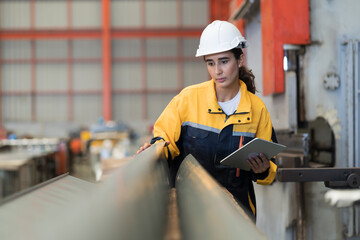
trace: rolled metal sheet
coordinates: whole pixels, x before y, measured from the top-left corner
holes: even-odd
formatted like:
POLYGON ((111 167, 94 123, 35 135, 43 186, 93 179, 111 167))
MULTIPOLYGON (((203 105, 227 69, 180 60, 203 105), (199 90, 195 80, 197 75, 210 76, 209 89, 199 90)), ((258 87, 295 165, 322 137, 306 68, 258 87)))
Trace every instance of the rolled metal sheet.
POLYGON ((196 160, 193 156, 188 155, 182 163, 179 169, 176 180, 176 187, 178 199, 179 212, 181 231, 182 229, 183 239, 205 239, 209 240, 214 239, 267 239, 258 229, 255 224, 235 202, 231 197, 229 193, 220 186, 205 170, 196 160))
POLYGON ((74 213, 78 210, 78 206, 84 204, 85 196, 89 196, 89 193, 93 191, 94 185, 79 179, 66 175, 50 181, 28 191, 4 200, 0 206, 0 239, 52 239, 54 233, 56 240, 56 235, 60 236, 59 233, 63 228, 67 221, 65 217, 69 218, 74 213))
POLYGON ((22 149, 15 149, 10 151, 4 151, 0 153, 0 200, 10 195, 30 187, 34 185, 47 180, 55 176, 55 158, 53 155, 56 153, 51 151, 33 152, 22 149))
POLYGON ((38 240, 47 239, 84 239, 88 240, 109 239, 163 239, 167 220, 167 210, 169 191, 169 185, 167 163, 163 155, 163 144, 157 144, 149 148, 125 164, 102 182, 97 184, 91 183, 69 176, 64 177, 53 181, 6 202, 0 205, 0 239, 34 239, 38 240))

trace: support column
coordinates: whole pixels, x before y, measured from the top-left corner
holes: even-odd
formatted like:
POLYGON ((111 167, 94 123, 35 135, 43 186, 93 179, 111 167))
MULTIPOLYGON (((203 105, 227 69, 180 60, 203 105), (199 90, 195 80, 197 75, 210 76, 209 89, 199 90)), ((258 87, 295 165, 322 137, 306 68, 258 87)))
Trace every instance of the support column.
POLYGON ((1 54, 2 42, 0 38, 0 139, 7 137, 5 135, 5 131, 2 126, 2 116, 3 118, 2 113, 2 73, 1 75, 2 65, 1 54))
POLYGON ((102 76, 103 78, 102 101, 103 117, 106 122, 112 119, 112 115, 111 82, 111 42, 110 21, 111 17, 110 13, 110 0, 102 0, 102 76))

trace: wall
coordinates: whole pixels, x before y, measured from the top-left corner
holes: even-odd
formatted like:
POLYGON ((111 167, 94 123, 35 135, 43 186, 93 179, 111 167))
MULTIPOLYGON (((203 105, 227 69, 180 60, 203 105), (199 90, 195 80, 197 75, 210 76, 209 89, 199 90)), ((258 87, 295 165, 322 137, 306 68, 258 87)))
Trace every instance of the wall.
POLYGON ((318 116, 323 116, 331 125, 334 131, 336 139, 337 155, 337 166, 348 166, 346 161, 347 155, 347 142, 348 134, 346 130, 347 120, 347 88, 349 79, 344 78, 344 60, 341 56, 341 45, 345 40, 360 39, 360 32, 356 29, 360 29, 359 21, 355 20, 357 15, 356 9, 360 6, 360 2, 351 0, 341 1, 323 1, 311 1, 311 35, 313 44, 306 49, 305 60, 305 69, 308 70, 304 72, 305 84, 305 90, 308 96, 305 100, 306 106, 306 117, 310 120, 314 119, 318 116), (333 72, 341 76, 340 88, 334 91, 326 90, 323 86, 322 81, 324 77, 329 72, 333 72))
MULTIPOLYGON (((357 11, 360 7, 360 2, 355 0, 338 1, 334 0, 310 0, 310 18, 311 44, 305 47, 305 53, 302 57, 303 69, 302 75, 304 84, 306 120, 311 121, 319 117, 326 118, 335 134, 336 142, 336 167, 352 167, 348 147, 351 142, 349 134, 354 134, 347 129, 349 125, 347 117, 351 111, 352 106, 348 106, 348 89, 350 78, 347 69, 346 61, 349 57, 345 52, 343 43, 347 40, 360 40, 360 24, 357 11), (323 84, 324 77, 330 72, 335 73, 341 77, 340 88, 333 90, 326 90, 323 84)), ((288 198, 293 194, 291 186, 283 183, 276 182, 271 186, 256 186, 258 213, 257 225, 271 239, 295 239, 291 232, 291 217, 293 213, 290 207, 297 208, 296 202, 288 198)), ((321 183, 309 183, 305 184, 306 204, 306 224, 307 228, 306 239, 345 239, 346 228, 343 224, 348 222, 347 209, 340 210, 329 206, 324 200, 324 195, 328 189, 321 183)), ((247 64, 253 71, 256 77, 256 85, 259 91, 258 95, 263 99, 270 113, 274 127, 278 130, 285 128, 289 125, 287 116, 291 110, 286 107, 286 93, 262 97, 261 48, 261 19, 260 12, 256 11, 246 21, 246 37, 249 42, 249 47, 246 51, 247 57, 247 64)), ((360 159, 356 158, 354 163, 360 165, 360 159)), ((359 120, 355 118, 353 121, 358 124, 359 120)), ((356 78, 359 82, 359 76, 354 76, 356 78)), ((353 148, 359 148, 355 144, 353 148)), ((286 88, 288 83, 284 82, 286 88)))
POLYGON ((22 134, 31 133, 37 136, 53 136, 64 130, 63 136, 67 136, 66 131, 76 126, 88 126, 104 115, 104 109, 109 108, 113 120, 128 124, 141 134, 154 122, 173 96, 186 86, 209 79, 202 60, 194 57, 202 29, 209 22, 210 8, 207 0, 114 0, 110 1, 111 48, 109 68, 104 68, 103 58, 102 19, 102 1, 69 1, 65 0, 55 1, 17 1, 5 0, 0 2, 0 71, 1 107, 0 126, 22 134), (104 104, 104 69, 110 69, 110 104, 104 104), (14 33, 17 34, 15 38, 7 37, 14 33))
MULTIPOLYGON (((338 1, 328 0, 317 1, 313 0, 310 3, 310 15, 311 25, 310 25, 312 44, 306 48, 306 52, 304 58, 304 87, 306 94, 305 102, 306 116, 307 120, 312 120, 320 116, 324 118, 328 121, 334 132, 336 141, 336 167, 350 167, 359 166, 360 162, 359 158, 351 160, 353 153, 350 148, 352 142, 354 131, 349 130, 349 121, 359 124, 359 120, 348 114, 353 114, 352 104, 349 104, 348 91, 354 91, 348 87, 351 81, 359 81, 359 76, 347 76, 346 70, 347 66, 346 59, 354 56, 343 56, 347 54, 343 52, 343 43, 348 40, 360 40, 360 24, 356 9, 360 8, 360 2, 353 0, 338 1), (327 73, 333 72, 340 76, 340 87, 335 90, 326 90, 323 85, 323 80, 327 73)), ((332 211, 323 204, 323 193, 327 190, 319 184, 309 184, 308 193, 312 195, 314 200, 308 209, 312 224, 311 229, 308 229, 312 234, 313 239, 318 239, 324 235, 316 230, 321 227, 318 225, 327 218, 326 224, 334 226, 333 229, 329 228, 326 231, 336 231, 339 236, 343 235, 342 231, 347 232, 348 222, 347 208, 338 212, 332 211), (338 220, 344 219, 345 227, 338 220), (337 221, 335 225, 333 220, 337 221), (344 214, 343 219, 341 214, 344 214)), ((353 147, 358 149, 358 145, 353 147)))

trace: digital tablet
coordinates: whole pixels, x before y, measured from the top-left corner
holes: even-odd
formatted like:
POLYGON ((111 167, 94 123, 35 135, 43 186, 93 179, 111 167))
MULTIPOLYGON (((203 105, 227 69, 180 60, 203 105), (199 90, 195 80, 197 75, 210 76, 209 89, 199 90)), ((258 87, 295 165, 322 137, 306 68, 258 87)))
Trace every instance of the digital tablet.
POLYGON ((246 144, 242 147, 236 150, 232 153, 220 161, 220 164, 230 166, 235 168, 239 168, 250 172, 250 167, 246 160, 251 156, 258 155, 262 153, 269 159, 275 156, 286 148, 286 146, 268 141, 259 138, 255 138, 246 144))

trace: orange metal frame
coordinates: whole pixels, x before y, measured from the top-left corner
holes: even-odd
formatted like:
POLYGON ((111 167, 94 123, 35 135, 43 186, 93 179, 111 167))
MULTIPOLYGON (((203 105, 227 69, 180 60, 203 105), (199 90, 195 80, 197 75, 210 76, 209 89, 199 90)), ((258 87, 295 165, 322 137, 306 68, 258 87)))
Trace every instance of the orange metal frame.
POLYGON ((111 110, 112 112, 111 91, 111 47, 110 24, 110 18, 111 20, 110 11, 110 0, 103 0, 102 3, 102 58, 103 80, 103 89, 102 93, 103 103, 103 118, 107 121, 112 120, 111 110))
POLYGON ((279 0, 265 1, 267 0, 261 0, 262 36, 263 66, 263 85, 264 95, 284 92, 284 82, 283 59, 284 55, 283 50, 283 44, 293 44, 304 45, 310 43, 309 12, 309 0, 299 0, 295 1, 279 0))
MULTIPOLYGON (((299 0, 295 1, 281 0, 260 0, 261 21, 262 41, 263 85, 263 94, 266 95, 279 93, 283 93, 285 88, 284 81, 283 58, 284 54, 283 49, 284 44, 289 44, 304 45, 310 43, 309 10, 309 0, 299 0)), ((232 13, 236 12, 243 3, 244 0, 233 0, 231 5, 236 7, 230 11, 232 13)), ((244 30, 244 20, 240 19, 236 23, 240 30, 244 30)))
MULTIPOLYGON (((140 94, 142 101, 142 116, 145 120, 148 116, 147 109, 147 93, 176 93, 180 91, 184 85, 182 69, 184 60, 195 60, 182 57, 181 37, 199 37, 202 31, 200 28, 185 28, 181 26, 182 18, 181 5, 183 0, 176 0, 177 8, 177 28, 152 28, 146 27, 145 20, 145 0, 140 0, 141 22, 141 27, 136 29, 120 28, 111 28, 110 19, 111 0, 102 0, 102 22, 101 29, 72 29, 72 0, 67 0, 67 29, 45 29, 39 30, 35 29, 35 0, 30 0, 30 30, 12 30, 0 29, 0 45, 2 40, 16 40, 27 39, 31 40, 31 58, 14 60, 2 59, 0 54, 0 63, 31 63, 31 91, 4 91, 0 93, 3 95, 31 95, 31 103, 32 121, 36 121, 36 106, 35 97, 41 95, 68 95, 68 115, 69 121, 73 120, 73 94, 102 94, 102 113, 105 120, 112 120, 112 103, 111 99, 113 93, 128 94, 140 94), (68 63, 68 90, 44 91, 36 90, 36 64, 40 62, 57 62, 68 63), (178 61, 178 85, 177 89, 147 89, 146 66, 148 60, 159 61, 178 61), (139 61, 141 65, 142 86, 141 90, 113 90, 111 84, 111 69, 112 61, 139 61), (87 91, 73 90, 73 62, 97 62, 102 64, 102 82, 103 86, 102 91, 93 90, 87 91), (146 57, 146 38, 158 38, 163 37, 169 38, 173 37, 178 38, 178 57, 174 58, 152 58, 146 57), (37 59, 35 55, 36 50, 35 41, 39 39, 68 39, 68 57, 64 59, 37 59), (125 58, 117 59, 111 57, 111 40, 116 38, 141 38, 141 57, 137 58, 125 58), (72 39, 101 39, 102 43, 102 57, 89 59, 74 59, 72 56, 72 39)), ((0 99, 0 126, 2 126, 1 105, 1 96, 0 99)), ((0 69, 0 91, 1 89, 1 67, 0 69)))
MULTIPOLYGON (((0 41, 0 95, 1 93, 2 89, 1 85, 2 87, 2 80, 1 75, 2 77, 1 70, 2 70, 1 67, 2 58, 1 56, 2 56, 1 52, 2 48, 2 42, 0 41)), ((2 112, 1 99, 1 95, 0 98, 0 131, 2 126, 1 121, 2 112)), ((1 17, 0 19, 0 39, 1 41, 1 17)), ((1 11, 1 3, 0 5, 0 13, 1 11)))
POLYGON ((231 11, 230 6, 230 2, 231 4, 232 0, 210 0, 210 17, 211 21, 216 20, 228 20, 231 11))
MULTIPOLYGON (((0 98, 0 139, 3 138, 7 137, 5 136, 3 135, 5 135, 5 131, 2 127, 2 110, 1 95, 0 98)), ((0 95, 2 91, 2 79, 1 75, 2 77, 1 60, 2 60, 1 55, 1 53, 2 45, 0 40, 0 95)), ((0 11, 1 13, 1 8, 0 11)))

